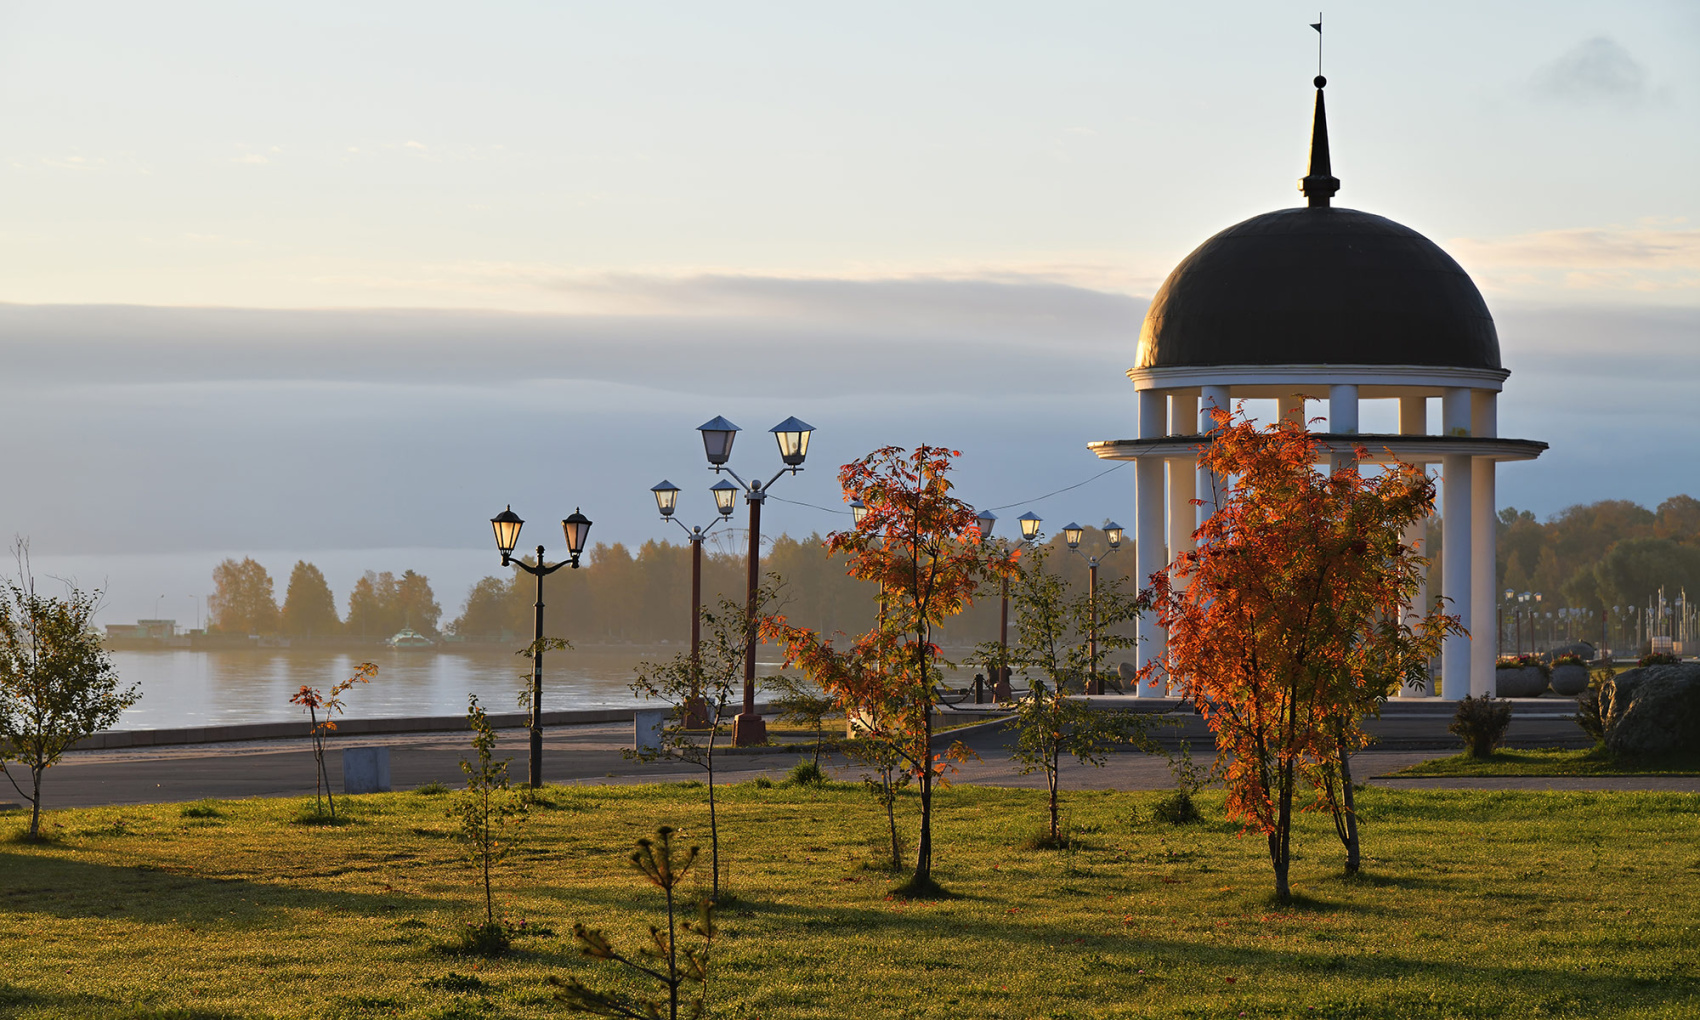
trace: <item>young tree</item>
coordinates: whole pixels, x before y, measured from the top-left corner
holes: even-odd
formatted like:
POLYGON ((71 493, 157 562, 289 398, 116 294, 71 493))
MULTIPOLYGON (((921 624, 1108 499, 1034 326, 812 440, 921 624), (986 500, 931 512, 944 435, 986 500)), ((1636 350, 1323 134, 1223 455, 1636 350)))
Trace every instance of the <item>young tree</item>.
POLYGON ((862 724, 870 738, 890 740, 917 782, 921 810, 915 871, 905 890, 912 895, 933 895, 940 891, 932 877, 932 806, 935 784, 947 767, 946 756, 932 752, 933 718, 942 660, 933 630, 964 610, 983 579, 1012 565, 1010 558, 990 556, 979 531, 974 509, 951 494, 950 470, 957 451, 922 445, 911 451, 888 446, 841 468, 840 481, 846 498, 860 499, 867 510, 854 530, 834 533, 826 539, 829 551, 847 554, 851 576, 881 583, 886 610, 877 628, 856 640, 848 652, 837 651, 815 631, 791 626, 782 616, 767 619, 763 630, 787 644, 787 664, 795 664, 862 724))
POLYGON ((818 773, 821 753, 826 745, 825 720, 836 709, 836 701, 831 695, 804 678, 781 674, 766 678, 766 686, 779 694, 774 703, 780 720, 809 727, 815 734, 812 763, 818 773))
MULTIPOLYGON (((685 651, 662 663, 641 662, 631 685, 633 692, 645 698, 663 701, 673 707, 672 717, 662 732, 658 748, 625 752, 630 757, 645 761, 667 760, 682 761, 705 770, 711 840, 711 899, 720 901, 721 874, 716 797, 716 756, 720 727, 734 715, 741 690, 747 631, 746 607, 742 601, 722 597, 715 606, 702 606, 703 639, 698 660, 685 651), (710 725, 703 732, 690 728, 694 708, 704 709, 710 725)), ((771 606, 776 584, 771 576, 758 590, 758 607, 771 606)))
MULTIPOLYGON (((1230 482, 1215 513, 1197 533, 1198 547, 1153 576, 1153 598, 1169 636, 1167 663, 1151 662, 1144 675, 1163 669, 1190 694, 1217 737, 1219 768, 1227 781, 1229 816, 1266 835, 1278 901, 1290 901, 1291 820, 1297 780, 1338 774, 1350 753, 1367 743, 1360 724, 1365 705, 1411 671, 1414 653, 1432 650, 1459 622, 1436 608, 1414 619, 1408 604, 1416 594, 1423 558, 1400 542, 1403 528, 1427 518, 1433 506, 1433 484, 1420 469, 1399 463, 1367 476, 1351 462, 1326 475, 1314 467, 1326 455, 1300 423, 1283 421, 1264 430, 1219 410, 1217 426, 1199 464, 1230 482)), ((1319 786, 1316 807, 1327 808, 1328 797, 1319 786)))
POLYGON ((273 579, 263 566, 251 558, 245 558, 239 562, 233 559, 225 559, 212 571, 215 590, 209 601, 209 629, 227 633, 243 635, 276 633, 279 625, 279 611, 275 600, 273 579))
POLYGON ((571 978, 548 977, 549 983, 558 989, 555 997, 574 1011, 635 1020, 679 1020, 681 1004, 689 1006, 692 1020, 705 1015, 709 952, 717 930, 712 918, 713 901, 702 900, 696 922, 684 922, 684 930, 703 939, 699 948, 679 949, 675 888, 698 859, 699 849, 693 846, 681 856, 672 845, 673 828, 661 826, 654 840, 640 839, 630 861, 646 880, 666 894, 667 926, 665 936, 657 926, 650 927, 651 945, 641 948, 636 959, 618 952, 600 930, 590 930, 581 923, 574 924, 574 937, 585 957, 621 964, 633 977, 650 979, 665 988, 666 1002, 616 991, 598 992, 571 978), (681 994, 690 982, 698 986, 695 1002, 681 1003, 681 994))
POLYGON ((27 838, 39 839, 43 775, 76 741, 115 724, 125 709, 140 699, 137 686, 120 689, 117 673, 90 622, 100 595, 72 587, 62 599, 38 594, 28 566, 27 547, 18 548, 19 577, 0 583, 0 771, 31 807, 27 838), (16 761, 29 773, 27 791, 5 765, 16 761))
POLYGON ((477 759, 475 763, 462 759, 460 766, 468 781, 459 806, 461 835, 470 848, 472 861, 479 870, 486 908, 486 919, 483 924, 470 926, 466 944, 488 955, 498 955, 509 947, 508 931, 494 918, 493 871, 511 848, 511 841, 503 836, 510 820, 524 815, 524 806, 509 794, 508 759, 494 761, 495 733, 475 695, 469 695, 468 723, 474 734, 472 744, 477 759))
POLYGON ((323 811, 322 797, 329 802, 329 818, 335 819, 335 808, 325 758, 325 739, 329 732, 336 729, 334 714, 342 710, 341 696, 355 685, 369 682, 378 674, 378 666, 367 661, 357 666, 353 676, 333 686, 328 694, 308 685, 301 686, 298 692, 289 699, 291 703, 303 706, 310 714, 310 731, 316 763, 316 791, 315 812, 323 811))
POLYGON ((341 626, 332 592, 322 572, 315 565, 299 560, 292 570, 281 615, 281 631, 285 636, 302 638, 329 637, 337 634, 341 626))
MULTIPOLYGON (((1110 750, 1118 743, 1145 742, 1147 718, 1124 712, 1093 710, 1086 700, 1067 696, 1067 679, 1091 675, 1110 651, 1132 646, 1132 640, 1121 628, 1137 617, 1142 607, 1140 599, 1125 592, 1117 576, 1100 583, 1095 599, 1099 632, 1095 653, 1088 639, 1087 623, 1094 608, 1084 596, 1072 597, 1061 575, 1045 571, 1046 548, 1036 547, 1011 589, 1011 602, 1016 614, 1017 643, 1010 647, 1010 664, 1027 675, 1031 694, 1016 705, 1015 725, 1019 733, 1013 756, 1022 763, 1021 774, 1043 771, 1049 795, 1049 845, 1061 846, 1059 798, 1061 759, 1067 754, 1086 764, 1102 767, 1110 750)), ((984 649, 988 658, 997 655, 997 642, 984 649)))

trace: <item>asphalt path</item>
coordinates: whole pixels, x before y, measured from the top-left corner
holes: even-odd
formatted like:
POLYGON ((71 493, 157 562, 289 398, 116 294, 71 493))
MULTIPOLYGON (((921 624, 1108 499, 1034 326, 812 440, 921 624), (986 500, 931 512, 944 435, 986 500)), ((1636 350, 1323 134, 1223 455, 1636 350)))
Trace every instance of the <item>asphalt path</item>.
MULTIPOLYGON (((44 799, 49 807, 117 805, 254 797, 312 796, 314 768, 310 741, 300 739, 71 752, 44 778, 44 799)), ((1459 745, 1437 717, 1403 717, 1372 722, 1381 743, 1352 759, 1356 779, 1395 788, 1454 789, 1649 790, 1700 792, 1700 777, 1659 777, 1388 779, 1385 774, 1418 762, 1455 753, 1459 745)), ((544 780, 552 784, 650 783, 702 779, 703 770, 682 762, 642 763, 621 754, 632 742, 630 723, 561 727, 545 733, 544 780)), ((388 746, 393 789, 408 790, 434 781, 454 786, 465 782, 458 763, 470 755, 468 736, 456 732, 331 739, 328 762, 334 788, 341 790, 340 748, 347 746, 388 746)), ((1112 752, 1103 768, 1067 760, 1062 769, 1062 782, 1070 789, 1158 790, 1173 787, 1167 757, 1135 751, 1112 752)), ((966 730, 960 738, 978 757, 962 765, 954 781, 1035 789, 1044 783, 1041 774, 1022 775, 1010 752, 1013 734, 1001 725, 966 730)), ((721 754, 716 777, 733 784, 762 776, 778 779, 800 759, 798 750, 721 754)), ((1557 713, 1515 718, 1508 742, 1514 746, 1579 746, 1587 742, 1572 722, 1557 713)), ((1200 764, 1208 764, 1214 752, 1209 733, 1196 716, 1176 716, 1160 730, 1161 742, 1172 748, 1185 738, 1200 764)), ((514 779, 524 781, 527 751, 525 730, 498 731, 498 757, 511 757, 514 779)), ((863 770, 841 756, 827 754, 821 765, 835 779, 856 780, 863 770)), ((16 796, 0 783, 0 802, 16 796)))

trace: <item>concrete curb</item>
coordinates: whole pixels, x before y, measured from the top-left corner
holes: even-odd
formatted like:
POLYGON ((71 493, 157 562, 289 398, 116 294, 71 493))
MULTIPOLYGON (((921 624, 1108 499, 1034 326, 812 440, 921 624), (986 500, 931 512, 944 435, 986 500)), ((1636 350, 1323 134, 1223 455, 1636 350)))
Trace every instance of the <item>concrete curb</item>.
MULTIPOLYGON (((304 738, 310 735, 308 723, 303 722, 246 724, 150 730, 108 731, 91 735, 73 746, 71 750, 100 750, 139 747, 304 738)), ((339 737, 358 735, 466 731, 467 724, 465 715, 337 720, 336 732, 339 737)), ((637 707, 575 710, 547 711, 541 715, 544 728, 604 723, 633 722, 636 711, 637 707)), ((499 729, 524 729, 529 723, 529 713, 491 713, 488 717, 493 727, 499 729)))

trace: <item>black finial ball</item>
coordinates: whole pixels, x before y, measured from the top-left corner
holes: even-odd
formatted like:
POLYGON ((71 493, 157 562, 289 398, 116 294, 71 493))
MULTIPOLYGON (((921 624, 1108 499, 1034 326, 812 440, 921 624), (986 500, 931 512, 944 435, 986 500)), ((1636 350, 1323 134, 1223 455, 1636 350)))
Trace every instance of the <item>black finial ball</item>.
POLYGON ((1318 75, 1314 80, 1314 84, 1316 88, 1320 89, 1326 86, 1327 80, 1324 76, 1318 75))

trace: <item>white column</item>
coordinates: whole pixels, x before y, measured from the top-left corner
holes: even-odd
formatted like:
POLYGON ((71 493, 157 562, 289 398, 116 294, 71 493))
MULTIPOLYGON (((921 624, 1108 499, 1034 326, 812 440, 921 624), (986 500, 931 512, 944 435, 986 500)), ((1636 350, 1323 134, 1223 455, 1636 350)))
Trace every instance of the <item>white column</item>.
MULTIPOLYGON (((1472 461, 1468 455, 1448 455, 1443 458, 1443 595, 1447 601, 1444 611, 1458 617, 1466 629, 1475 623, 1471 605, 1472 461)), ((1459 700, 1470 691, 1470 639, 1468 635, 1454 634, 1444 639, 1442 651, 1442 697, 1448 700, 1459 700)), ((1468 436, 1471 423, 1472 399, 1469 387, 1448 387, 1442 395, 1442 436, 1468 436)))
MULTIPOLYGON (((1231 388, 1226 386, 1203 386, 1201 391, 1198 428, 1199 434, 1207 434, 1217 427, 1213 412, 1217 408, 1231 412, 1231 388)), ((1196 472, 1195 487, 1196 497, 1203 501, 1197 508, 1196 524, 1200 527, 1216 511, 1217 481, 1208 469, 1200 468, 1196 472)))
MULTIPOLYGON (((1193 534, 1197 526, 1196 508, 1192 504, 1197 488, 1197 467, 1195 458, 1167 460, 1169 505, 1168 516, 1168 556, 1171 561, 1182 552, 1189 551, 1194 547, 1193 534)), ((1170 434, 1175 435, 1189 435, 1199 419, 1199 397, 1176 394, 1170 397, 1170 434)))
MULTIPOLYGON (((1428 415, 1427 398, 1423 396, 1400 396, 1398 430, 1403 435, 1425 435, 1428 431, 1428 415)), ((1427 613, 1429 604, 1428 570, 1424 569, 1415 598, 1407 610, 1406 617, 1408 624, 1414 626, 1415 622, 1427 613)), ((1402 542, 1407 546, 1418 550, 1419 555, 1428 556, 1427 522, 1417 522, 1408 526, 1403 533, 1402 542)), ((1400 697, 1427 697, 1435 694, 1431 678, 1430 685, 1424 689, 1404 683, 1400 690, 1400 697)), ((1422 462, 1418 462, 1419 467, 1425 466, 1422 462)))
POLYGON ((1168 461, 1169 510, 1168 519, 1168 554, 1171 560, 1195 547, 1194 534, 1197 526, 1196 509, 1191 502, 1195 498, 1197 479, 1196 462, 1191 459, 1173 459, 1168 461))
MULTIPOLYGON (((1421 574, 1415 598, 1405 606, 1403 615, 1404 625, 1414 628, 1419 620, 1426 614, 1428 606, 1428 572, 1425 568, 1421 574)), ((1402 533, 1401 542, 1406 546, 1417 550, 1419 555, 1427 555, 1426 522, 1417 522, 1406 527, 1402 533)), ((1420 687, 1414 684, 1402 682, 1399 691, 1399 697, 1404 698, 1433 696, 1434 692, 1432 678, 1427 687, 1420 687)))
MULTIPOLYGON (((1164 566, 1164 461, 1155 457, 1141 457, 1136 463, 1136 582, 1141 589, 1147 586, 1151 575, 1164 566)), ((1167 396, 1159 390, 1147 389, 1139 391, 1139 423, 1141 439, 1162 437, 1167 433, 1167 396)), ((1139 618, 1137 626, 1137 654, 1140 667, 1164 661, 1166 649, 1165 634, 1153 613, 1146 613, 1139 618)), ((1138 696, 1163 696, 1165 689, 1165 678, 1157 674, 1148 682, 1139 684, 1138 696)))
MULTIPOLYGON (((1443 458, 1443 595, 1446 599, 1445 612, 1457 616, 1466 628, 1473 625, 1471 572, 1472 504, 1472 458, 1466 455, 1450 455, 1443 458)), ((1464 634, 1450 634, 1443 640, 1441 670, 1441 696, 1448 700, 1458 700, 1470 692, 1471 638, 1464 634)))
MULTIPOLYGON (((1472 477, 1472 506, 1471 623, 1472 639, 1470 691, 1478 697, 1496 694, 1497 616, 1495 461, 1486 457, 1473 458, 1472 477)), ((1480 437, 1494 437, 1497 433, 1496 393, 1490 390, 1475 390, 1472 394, 1471 434, 1480 437)))
POLYGON ((1449 436, 1469 436, 1472 423, 1473 403, 1471 389, 1464 387, 1450 387, 1444 390, 1442 400, 1442 425, 1441 434, 1449 436))
POLYGON ((1400 396, 1399 401, 1399 433, 1407 435, 1425 435, 1428 431, 1427 396, 1400 396))
POLYGON ((1283 422, 1296 422, 1302 426, 1306 423, 1306 398, 1301 394, 1293 394, 1280 398, 1280 417, 1283 422))
POLYGON ((1359 400, 1358 387, 1354 384, 1339 384, 1330 387, 1329 432, 1337 434, 1356 434, 1359 430, 1359 400))
MULTIPOLYGON (((1356 434, 1359 429, 1358 387, 1353 384, 1339 384, 1330 387, 1328 422, 1328 432, 1334 434, 1356 434)), ((1349 452, 1335 453, 1330 459, 1330 471, 1339 471, 1354 463, 1355 459, 1349 452)))

